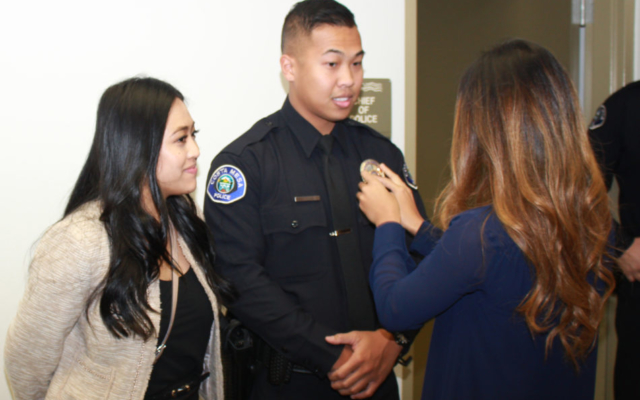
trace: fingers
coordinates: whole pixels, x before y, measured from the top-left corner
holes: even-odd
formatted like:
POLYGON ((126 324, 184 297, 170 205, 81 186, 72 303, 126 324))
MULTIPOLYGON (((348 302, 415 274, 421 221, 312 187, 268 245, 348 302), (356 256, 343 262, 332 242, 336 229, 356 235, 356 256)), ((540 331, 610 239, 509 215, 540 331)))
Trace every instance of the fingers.
POLYGON ((640 280, 640 264, 637 259, 636 259, 633 265, 631 266, 630 271, 631 277, 630 282, 636 281, 640 280))
POLYGON ((388 178, 395 184, 401 186, 406 186, 406 185, 402 179, 391 169, 385 164, 381 162, 380 166, 383 171, 388 178))
POLYGON ((400 222, 400 214, 398 202, 394 195, 381 183, 381 179, 391 182, 386 178, 382 178, 367 172, 362 171, 361 175, 366 182, 360 184, 360 190, 356 195, 359 201, 359 207, 371 222, 377 226, 383 223, 390 222, 400 222))
POLYGON ((331 384, 332 388, 339 391, 344 390, 349 391, 349 393, 340 393, 344 395, 349 394, 353 394, 358 393, 364 390, 368 383, 371 378, 370 375, 372 371, 371 369, 364 368, 361 366, 352 373, 345 378, 340 380, 332 380, 331 384))
POLYGON ((328 378, 333 382, 341 381, 345 379, 351 375, 355 371, 359 368, 361 364, 361 360, 359 358, 352 355, 345 363, 336 370, 328 373, 328 378))
POLYGON ((390 191, 394 192, 398 187, 392 180, 386 177, 381 177, 375 174, 371 173, 367 171, 362 171, 361 175, 364 182, 358 184, 361 191, 368 184, 372 184, 377 187, 379 184, 383 186, 390 191))
POLYGON ((348 395, 357 394, 365 390, 368 386, 370 381, 375 378, 374 374, 375 370, 374 366, 366 362, 356 355, 348 360, 352 362, 350 366, 348 361, 342 367, 332 373, 328 374, 331 381, 331 387, 335 390, 339 391, 341 395, 348 395), (356 366, 352 370, 351 366, 356 366))
POLYGON ((354 345, 357 340, 357 336, 354 331, 346 333, 341 333, 330 336, 325 337, 325 339, 328 343, 336 345, 346 344, 350 345, 354 345))
POLYGON ((375 177, 374 175, 374 179, 387 189, 390 191, 395 193, 398 190, 399 186, 392 182, 389 178, 381 177, 376 175, 375 177))
POLYGON ((356 395, 362 393, 367 389, 370 384, 368 377, 367 378, 363 378, 359 380, 355 383, 349 386, 342 388, 338 388, 334 387, 335 383, 332 383, 332 387, 339 392, 342 396, 356 395))
POLYGON ((631 245, 622 255, 619 259, 619 265, 622 271, 627 278, 631 282, 640 281, 640 238, 636 238, 631 245))
MULTIPOLYGON (((364 399, 372 396, 382 382, 388 375, 401 349, 393 340, 392 336, 382 329, 374 332, 362 331, 355 331, 332 336, 332 341, 343 343, 351 343, 353 352, 346 362, 328 374, 332 388, 344 396, 348 395, 355 399, 364 399)), ((344 348, 350 348, 347 344, 344 348)))
POLYGON ((387 194, 389 188, 390 190, 389 184, 394 185, 386 178, 382 178, 378 176, 365 171, 364 170, 361 174, 363 181, 358 184, 359 188, 358 194, 362 195, 357 197, 361 199, 364 197, 370 196, 374 198, 378 198, 382 194, 387 194))
POLYGON ((640 279, 640 270, 638 267, 638 263, 630 254, 626 253, 620 257, 619 262, 619 266, 626 278, 631 282, 633 282, 640 279))
POLYGON ((359 187, 360 187, 362 191, 362 188, 366 187, 367 184, 371 184, 375 186, 381 184, 378 178, 380 178, 380 177, 371 173, 367 171, 361 171, 361 176, 363 180, 364 181, 359 183, 359 187))
POLYGON ((363 399, 371 397, 375 392, 380 385, 382 381, 370 381, 365 391, 356 394, 351 396, 352 399, 363 399))
POLYGON ((629 282, 633 282, 639 279, 640 277, 640 273, 628 267, 624 266, 622 265, 624 264, 620 264, 623 273, 629 282))

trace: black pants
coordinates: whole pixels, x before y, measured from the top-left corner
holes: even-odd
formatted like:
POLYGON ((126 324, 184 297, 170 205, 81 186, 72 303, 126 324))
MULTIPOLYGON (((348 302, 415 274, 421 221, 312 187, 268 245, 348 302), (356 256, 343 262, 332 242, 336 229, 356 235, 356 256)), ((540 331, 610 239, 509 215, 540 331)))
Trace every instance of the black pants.
MULTIPOLYGON (((251 400, 329 400, 333 399, 340 400, 349 399, 349 396, 342 396, 336 391, 331 388, 328 378, 321 379, 315 375, 293 372, 289 383, 278 386, 271 385, 267 380, 266 375, 266 370, 258 371, 251 395, 251 400)), ((371 399, 378 400, 399 400, 399 393, 395 375, 393 371, 381 385, 371 399)))
POLYGON ((614 392, 616 400, 640 400, 640 283, 636 282, 632 283, 622 276, 618 281, 618 303, 616 313, 616 330, 618 338, 618 343, 614 374, 614 392))

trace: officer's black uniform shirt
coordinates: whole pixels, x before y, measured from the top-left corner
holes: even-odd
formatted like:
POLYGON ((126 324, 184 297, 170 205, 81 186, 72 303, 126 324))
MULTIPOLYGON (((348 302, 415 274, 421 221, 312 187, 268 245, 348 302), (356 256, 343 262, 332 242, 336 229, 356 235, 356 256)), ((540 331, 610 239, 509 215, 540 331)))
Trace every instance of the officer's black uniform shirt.
POLYGON ((640 237, 640 81, 628 85, 611 95, 598 110, 589 129, 590 138, 597 158, 603 169, 607 190, 611 187, 614 176, 620 189, 619 196, 619 209, 623 235, 622 247, 628 247, 635 237, 640 237))
MULTIPOLYGON (((207 193, 204 208, 206 220, 216 240, 219 271, 233 282, 241 295, 230 308, 234 315, 276 349, 285 354, 289 359, 321 376, 325 376, 340 355, 343 346, 328 345, 324 336, 349 331, 345 287, 336 244, 329 232, 333 230, 330 203, 323 176, 322 151, 317 145, 321 134, 293 108, 287 98, 281 110, 258 122, 247 132, 225 148, 212 162, 208 179, 220 166, 231 165, 243 172, 246 185, 244 197, 231 203, 215 203, 207 193)), ((361 161, 371 158, 386 164, 399 175, 403 176, 404 155, 389 140, 365 125, 351 120, 337 122, 331 133, 335 139, 333 154, 342 164, 350 194, 352 212, 357 216, 357 226, 351 228, 359 238, 365 274, 367 278, 372 259, 374 227, 359 210, 356 195, 361 178, 359 168, 361 161)), ((413 190, 420 212, 426 215, 418 192, 413 190)), ((211 181, 206 190, 211 193, 211 181)))

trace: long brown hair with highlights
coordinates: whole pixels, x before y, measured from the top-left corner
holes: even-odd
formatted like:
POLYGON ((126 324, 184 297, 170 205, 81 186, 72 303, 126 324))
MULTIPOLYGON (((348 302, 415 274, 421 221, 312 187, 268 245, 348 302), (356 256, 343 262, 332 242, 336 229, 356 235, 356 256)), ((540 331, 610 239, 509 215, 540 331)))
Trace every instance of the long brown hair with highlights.
POLYGON ((609 261, 608 240, 612 225, 606 188, 590 145, 575 91, 566 72, 551 53, 538 45, 521 40, 512 40, 496 47, 482 55, 464 74, 458 89, 451 157, 451 180, 436 201, 435 223, 445 229, 455 215, 469 209, 490 204, 509 235, 524 254, 532 268, 534 285, 516 310, 523 316, 532 334, 547 334, 546 343, 547 353, 556 337, 561 342, 567 358, 577 367, 594 346, 605 303, 613 291, 614 281, 609 261), (605 290, 596 291, 596 285, 601 285, 605 290))

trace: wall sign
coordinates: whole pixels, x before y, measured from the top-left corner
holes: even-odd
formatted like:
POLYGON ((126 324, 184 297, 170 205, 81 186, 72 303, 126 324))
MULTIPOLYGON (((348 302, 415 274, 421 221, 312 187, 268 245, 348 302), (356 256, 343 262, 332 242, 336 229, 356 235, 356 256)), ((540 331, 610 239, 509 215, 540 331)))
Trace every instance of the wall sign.
POLYGON ((350 118, 365 124, 373 128, 386 137, 391 139, 391 83, 389 79, 364 79, 360 95, 351 112, 350 118))

